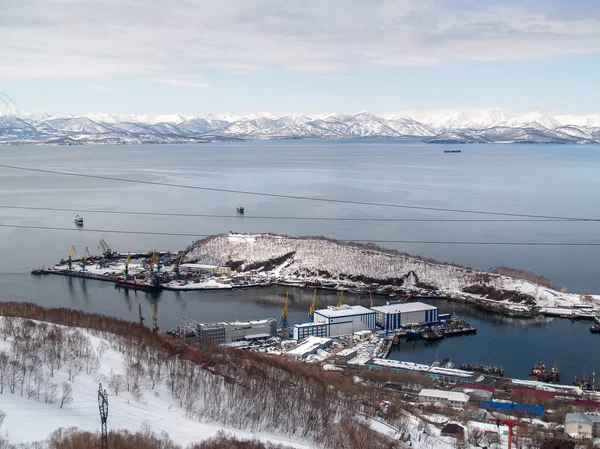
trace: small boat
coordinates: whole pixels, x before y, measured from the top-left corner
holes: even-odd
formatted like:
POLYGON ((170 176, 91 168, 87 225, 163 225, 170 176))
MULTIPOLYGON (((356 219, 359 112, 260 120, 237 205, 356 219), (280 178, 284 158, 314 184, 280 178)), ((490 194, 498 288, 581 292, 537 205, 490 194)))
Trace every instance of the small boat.
POLYGON ((452 150, 444 149, 444 153, 461 153, 461 150, 460 149, 456 150, 452 150))
POLYGON ((240 205, 239 204, 236 208, 236 212, 240 214, 244 214, 244 207, 240 205))
POLYGON ((322 287, 327 288, 333 288, 337 287, 338 284, 335 282, 331 282, 321 281, 320 283, 322 287))
POLYGON ((75 219, 74 220, 74 224, 75 222, 76 226, 83 226, 83 217, 79 216, 81 215, 76 215, 75 219))
POLYGON ((590 328, 590 333, 595 334, 599 334, 600 332, 600 324, 596 324, 590 328))

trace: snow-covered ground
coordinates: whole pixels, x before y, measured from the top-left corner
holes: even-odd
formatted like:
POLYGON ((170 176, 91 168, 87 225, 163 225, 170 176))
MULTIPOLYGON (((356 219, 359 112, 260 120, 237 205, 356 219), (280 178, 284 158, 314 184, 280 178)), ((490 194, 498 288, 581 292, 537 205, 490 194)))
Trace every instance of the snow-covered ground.
MULTIPOLYGON (((263 272, 271 276, 315 281, 336 281, 341 286, 351 287, 360 284, 361 277, 377 280, 382 287, 390 279, 402 279, 405 289, 425 284, 447 296, 460 296, 482 301, 487 298, 463 292, 465 288, 476 286, 490 287, 497 291, 524 295, 534 301, 538 307, 568 307, 583 303, 584 298, 577 294, 563 293, 530 281, 493 273, 484 272, 448 264, 438 263, 370 245, 366 246, 313 237, 293 237, 258 234, 232 234, 214 236, 197 242, 184 259, 188 262, 198 261, 222 266, 230 261, 243 262, 242 268, 249 266, 271 265, 275 259, 278 264, 263 272)), ((530 307, 507 301, 489 301, 509 308, 526 310, 530 307)), ((587 298, 596 308, 600 303, 600 295, 592 295, 587 298)))
MULTIPOLYGON (((58 385, 58 402, 46 403, 42 393, 41 402, 28 398, 27 391, 21 397, 19 386, 13 394, 6 384, 0 398, 0 409, 7 415, 0 429, 0 434, 7 436, 10 443, 17 444, 43 440, 60 427, 77 427, 83 430, 99 431, 98 388, 100 382, 107 391, 109 398, 108 429, 126 429, 134 432, 142 430, 146 424, 158 432, 167 432, 172 440, 184 446, 213 436, 222 429, 242 438, 253 438, 299 448, 313 448, 312 444, 276 435, 229 428, 217 423, 200 422, 189 418, 180 401, 173 398, 165 381, 161 382, 153 389, 148 386, 141 388, 139 394, 129 393, 123 385, 117 395, 109 386, 111 377, 126 373, 125 355, 115 350, 115 346, 111 340, 98 337, 87 331, 80 330, 90 341, 98 360, 97 366, 88 375, 85 369, 76 375, 74 381, 69 382, 68 363, 54 371, 54 377, 50 377, 50 368, 43 363, 42 368, 45 383, 58 385), (61 387, 63 383, 71 385, 73 402, 60 408, 61 387)), ((6 341, 0 339, 0 355, 4 350, 9 356, 12 352, 13 338, 9 336, 6 341)), ((74 329, 58 326, 68 333, 73 333, 74 329)))

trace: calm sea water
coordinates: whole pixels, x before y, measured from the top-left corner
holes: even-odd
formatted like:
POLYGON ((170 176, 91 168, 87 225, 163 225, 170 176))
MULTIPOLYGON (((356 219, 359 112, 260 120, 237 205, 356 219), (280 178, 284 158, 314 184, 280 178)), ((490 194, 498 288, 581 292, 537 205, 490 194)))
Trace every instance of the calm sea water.
MULTIPOLYGON (((444 154, 442 146, 411 142, 369 141, 278 141, 191 145, 51 147, 0 147, 0 164, 4 164, 218 188, 420 206, 549 215, 599 217, 600 146, 516 145, 461 145, 462 154, 444 154)), ((417 218, 494 218, 475 215, 301 201, 107 181, 0 169, 0 205, 178 213, 231 214, 229 218, 183 218, 85 213, 86 229, 131 230, 172 233, 213 234, 234 230, 240 232, 274 232, 295 235, 323 235, 344 239, 524 242, 600 242, 597 222, 365 222, 255 219, 251 216, 417 218), (235 216, 235 205, 244 204, 246 216, 235 216)), ((129 235, 103 232, 55 231, 0 228, 0 299, 31 301, 50 306, 67 306, 135 319, 137 302, 147 305, 158 298, 142 293, 125 293, 110 284, 50 277, 35 278, 29 275, 30 268, 56 263, 75 244, 79 255, 87 245, 92 253, 102 237, 117 251, 173 250, 188 246, 193 237, 129 235)), ((544 320, 533 326, 531 322, 499 320, 495 317, 462 309, 460 313, 479 327, 478 336, 447 340, 434 347, 420 343, 404 345, 392 357, 429 362, 449 356, 457 362, 474 361, 504 364, 508 374, 526 375, 533 361, 543 358, 548 364, 558 360, 567 376, 589 372, 599 357, 597 341, 587 331, 589 324, 544 320)), ((569 290, 598 292, 600 281, 596 273, 600 261, 596 247, 481 246, 384 244, 403 251, 483 269, 501 265, 530 270, 553 279, 558 287, 567 286, 569 290)), ((276 288, 233 292, 162 293, 158 299, 161 324, 167 328, 187 316, 206 321, 278 316, 284 291, 276 288)), ((0 224, 72 227, 74 213, 0 209, 0 224)), ((296 291, 289 318, 295 322, 304 322, 311 292, 296 291)), ((446 303, 442 309, 457 306, 446 303)))

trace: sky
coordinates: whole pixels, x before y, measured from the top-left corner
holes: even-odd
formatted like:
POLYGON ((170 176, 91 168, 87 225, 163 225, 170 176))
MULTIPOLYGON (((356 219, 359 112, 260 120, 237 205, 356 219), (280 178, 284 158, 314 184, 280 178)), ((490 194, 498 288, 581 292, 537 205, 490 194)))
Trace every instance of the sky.
POLYGON ((94 112, 166 114, 249 113, 269 112, 310 114, 367 111, 386 115, 402 110, 460 108, 507 108, 513 110, 538 110, 553 113, 600 113, 600 1, 594 0, 239 0, 180 0, 173 2, 149 0, 4 0, 0 1, 0 90, 28 111, 79 114, 94 112))

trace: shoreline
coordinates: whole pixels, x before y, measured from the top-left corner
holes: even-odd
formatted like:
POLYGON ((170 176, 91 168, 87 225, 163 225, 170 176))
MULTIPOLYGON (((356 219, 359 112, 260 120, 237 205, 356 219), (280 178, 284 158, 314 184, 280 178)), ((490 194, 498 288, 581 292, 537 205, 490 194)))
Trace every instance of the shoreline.
MULTIPOLYGON (((586 315, 577 315, 576 312, 581 311, 581 307, 561 307, 560 310, 572 312, 571 317, 564 313, 550 313, 539 307, 534 307, 518 309, 509 308, 493 300, 472 298, 465 296, 437 294, 422 294, 417 293, 410 295, 416 300, 423 299, 445 300, 469 305, 475 308, 502 316, 516 318, 533 319, 545 317, 568 319, 589 320, 593 321, 593 317, 586 315)), ((158 294, 161 290, 186 292, 193 291, 219 291, 255 289, 273 286, 291 287, 309 290, 317 289, 318 290, 338 292, 344 291, 350 294, 372 294, 379 297, 389 297, 391 302, 399 298, 392 296, 388 293, 380 291, 354 291, 350 289, 312 285, 306 283, 298 284, 294 282, 276 281, 265 281, 261 283, 221 285, 222 286, 199 286, 193 287, 161 285, 150 291, 158 294)), ((104 275, 46 268, 31 270, 31 274, 40 276, 47 275, 55 275, 113 283, 115 288, 134 289, 136 287, 120 285, 117 282, 123 278, 115 273, 104 275)), ((402 294, 411 294, 406 291, 402 294)))

